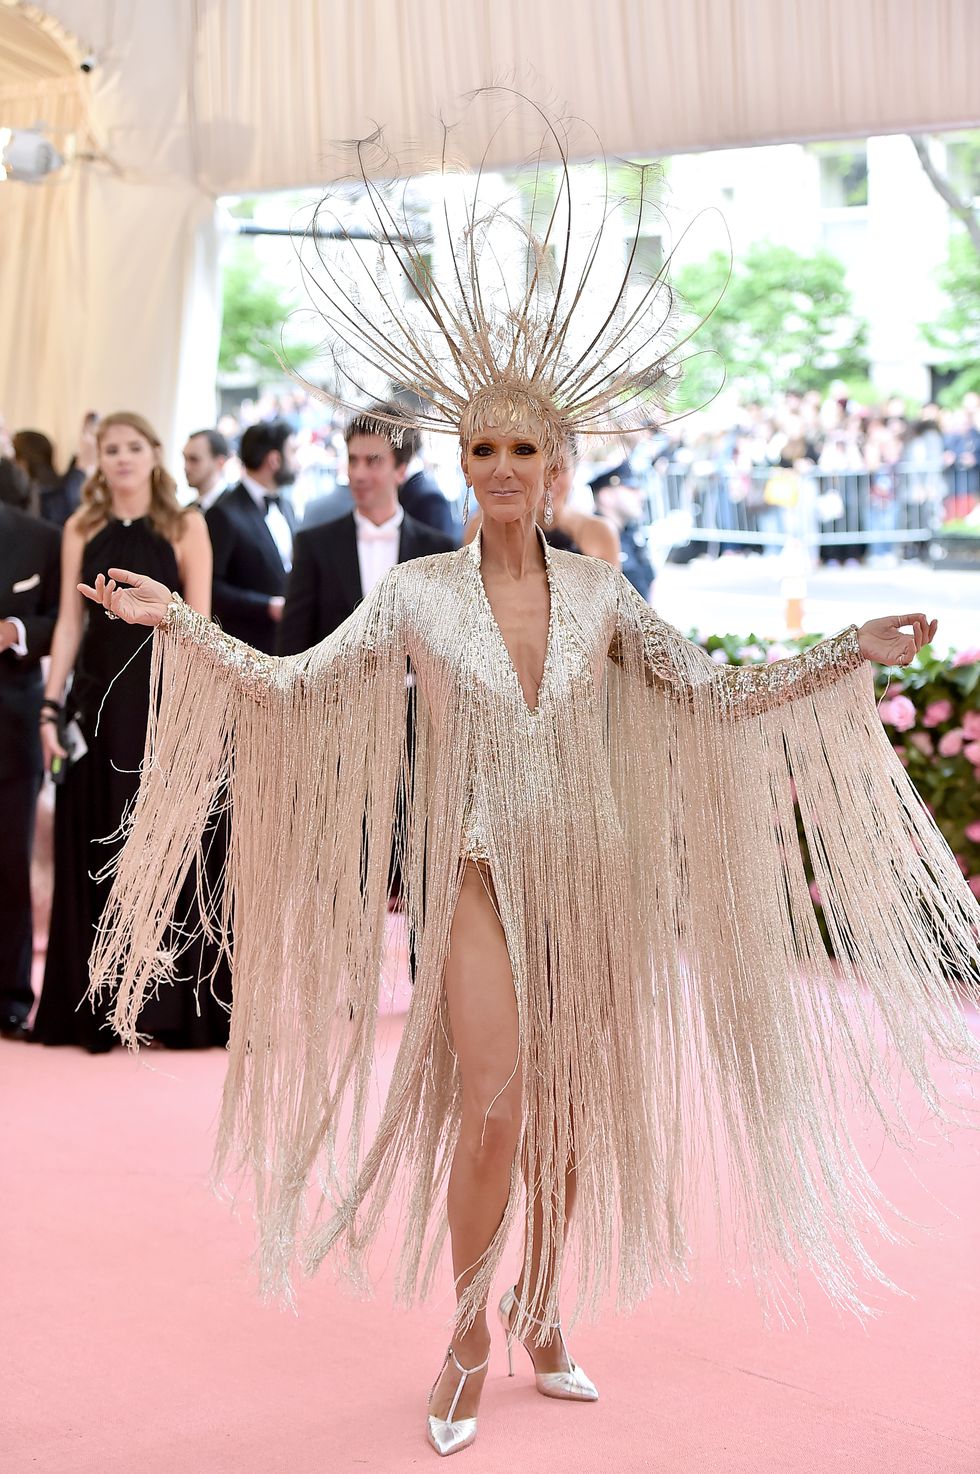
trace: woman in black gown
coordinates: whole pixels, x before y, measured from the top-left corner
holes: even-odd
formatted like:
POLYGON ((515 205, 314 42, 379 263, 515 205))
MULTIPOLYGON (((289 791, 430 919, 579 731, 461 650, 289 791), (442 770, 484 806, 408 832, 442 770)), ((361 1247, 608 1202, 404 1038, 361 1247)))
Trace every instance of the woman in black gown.
MULTIPOLYGON (((70 766, 57 793, 55 825, 55 883, 43 988, 34 1027, 34 1038, 47 1044, 78 1044, 95 1053, 111 1048, 114 1040, 103 1013, 86 1001, 89 953, 109 889, 109 880, 97 878, 119 846, 115 836, 128 803, 137 790, 148 716, 150 648, 145 632, 95 612, 87 614, 77 585, 118 564, 146 567, 166 585, 181 588, 186 601, 203 614, 210 614, 211 552, 205 522, 198 510, 180 508, 174 482, 160 463, 160 440, 138 414, 122 413, 103 419, 98 432, 99 465, 84 489, 81 505, 65 525, 62 560, 62 593, 41 720, 46 767, 66 754, 61 740, 65 720, 76 722, 88 751, 70 766)), ((140 1022, 146 1033, 164 1044, 187 1047, 227 1041, 227 1017, 203 984, 197 1011, 196 977, 147 1004, 140 1022)), ((193 909, 191 885, 185 915, 193 909)), ((184 963, 196 974, 191 955, 184 963)))

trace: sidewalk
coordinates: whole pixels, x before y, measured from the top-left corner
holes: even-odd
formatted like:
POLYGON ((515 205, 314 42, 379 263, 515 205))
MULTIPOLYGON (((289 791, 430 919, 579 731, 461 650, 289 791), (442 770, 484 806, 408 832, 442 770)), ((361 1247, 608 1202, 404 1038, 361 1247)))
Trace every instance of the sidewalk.
MULTIPOLYGON (((879 615, 921 611, 940 620, 936 643, 938 650, 980 647, 980 573, 939 569, 926 564, 906 563, 893 568, 820 568, 808 578, 803 623, 808 632, 832 634, 846 625, 879 615)), ((698 559, 686 565, 667 564, 657 578, 653 601, 659 613, 685 633, 694 627, 704 634, 742 633, 777 638, 786 636, 781 560, 752 554, 698 559)))

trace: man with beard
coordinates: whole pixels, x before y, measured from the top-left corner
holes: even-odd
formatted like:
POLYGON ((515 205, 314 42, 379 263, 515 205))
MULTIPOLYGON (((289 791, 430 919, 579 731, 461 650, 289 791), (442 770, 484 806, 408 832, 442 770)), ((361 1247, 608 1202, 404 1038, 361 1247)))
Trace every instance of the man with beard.
POLYGON ((214 617, 228 633, 269 654, 276 651, 287 579, 291 568, 295 520, 291 503, 281 493, 296 477, 296 450, 292 429, 286 421, 276 420, 252 425, 243 433, 239 453, 243 469, 241 481, 217 501, 206 514, 214 554, 213 599, 214 617))

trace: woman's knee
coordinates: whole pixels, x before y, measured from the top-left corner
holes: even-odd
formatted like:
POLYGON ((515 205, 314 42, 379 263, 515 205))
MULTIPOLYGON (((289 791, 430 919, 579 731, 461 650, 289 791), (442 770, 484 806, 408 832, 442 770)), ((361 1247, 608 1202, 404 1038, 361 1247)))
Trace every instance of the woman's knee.
POLYGON ((521 1128, 521 1103, 514 1093, 509 1090, 495 1098, 464 1101, 461 1129, 461 1142, 478 1164, 488 1168, 512 1162, 519 1141, 521 1128))

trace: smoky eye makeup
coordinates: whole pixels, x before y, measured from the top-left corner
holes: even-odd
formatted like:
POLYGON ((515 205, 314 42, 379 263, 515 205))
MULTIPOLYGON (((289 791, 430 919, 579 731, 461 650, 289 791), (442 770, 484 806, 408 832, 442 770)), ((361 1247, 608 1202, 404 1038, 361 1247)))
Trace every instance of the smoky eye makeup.
MULTIPOLYGON (((537 454, 539 447, 532 442, 519 442, 513 445, 513 453, 524 458, 537 454)), ((494 454, 496 448, 493 443, 484 441, 474 443, 470 454, 483 457, 494 454)))

